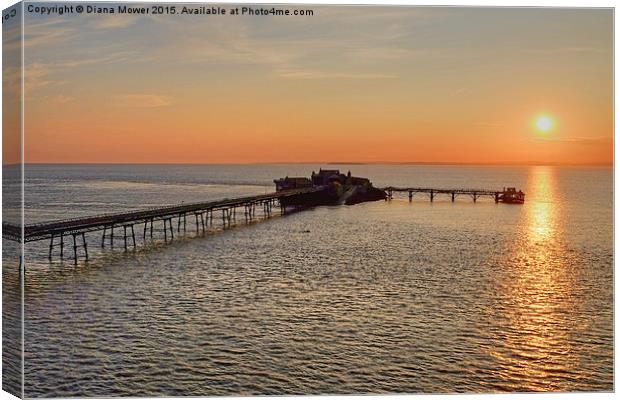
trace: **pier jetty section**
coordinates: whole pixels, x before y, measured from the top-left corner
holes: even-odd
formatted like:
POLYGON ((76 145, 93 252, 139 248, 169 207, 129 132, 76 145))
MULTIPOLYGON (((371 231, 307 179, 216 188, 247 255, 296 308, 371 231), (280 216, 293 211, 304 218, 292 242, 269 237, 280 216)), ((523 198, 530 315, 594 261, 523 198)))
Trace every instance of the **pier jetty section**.
POLYGON ((382 189, 386 192, 386 200, 392 200, 395 193, 407 193, 410 202, 413 200, 414 194, 423 194, 428 195, 431 202, 439 195, 449 195, 453 203, 457 196, 468 196, 475 202, 482 197, 489 197, 494 199, 495 203, 519 204, 523 204, 525 200, 525 194, 521 190, 517 191, 514 187, 505 188, 501 191, 496 191, 484 189, 444 189, 415 187, 387 187, 382 189))
POLYGON ((479 197, 490 196, 497 202, 520 204, 524 202, 525 194, 513 188, 505 188, 501 191, 477 189, 442 189, 411 187, 404 188, 400 187, 375 188, 368 178, 354 177, 350 171, 344 175, 338 170, 320 169, 318 173, 313 171, 310 177, 286 177, 274 180, 277 191, 267 194, 215 201, 167 206, 129 212, 99 215, 32 224, 21 226, 3 222, 2 238, 19 242, 29 242, 49 240, 49 261, 56 255, 64 259, 66 248, 72 248, 73 258, 76 265, 79 258, 89 258, 86 234, 92 232, 101 232, 101 247, 119 247, 119 240, 123 249, 136 248, 137 244, 136 237, 141 235, 144 244, 155 239, 154 231, 166 242, 174 239, 176 230, 177 236, 192 230, 194 224, 196 234, 205 234, 208 228, 218 227, 225 229, 237 222, 237 213, 243 212, 243 221, 247 223, 272 217, 274 208, 280 208, 280 214, 322 205, 349 205, 380 200, 392 200, 395 193, 407 193, 410 202, 415 194, 428 194, 432 203, 437 195, 449 195, 454 203, 456 196, 469 195, 475 203, 479 197), (257 210, 262 210, 257 216, 257 210))
POLYGON ((155 224, 165 241, 173 240, 175 236, 188 231, 188 227, 195 221, 195 232, 204 234, 208 228, 217 225, 224 229, 237 220, 237 213, 243 211, 243 219, 248 223, 257 220, 257 209, 262 209, 262 217, 267 218, 272 217, 274 208, 279 208, 282 215, 295 207, 287 207, 286 202, 301 198, 317 196, 328 188, 320 186, 285 190, 269 194, 207 202, 176 205, 122 213, 108 214, 25 225, 22 233, 21 226, 3 222, 2 237, 6 239, 21 242, 29 242, 49 240, 49 260, 56 254, 63 259, 66 248, 72 247, 75 263, 80 257, 88 259, 88 248, 85 234, 91 232, 101 232, 101 247, 118 247, 120 240, 125 250, 136 247, 136 231, 141 232, 144 244, 148 239, 154 239, 155 224))

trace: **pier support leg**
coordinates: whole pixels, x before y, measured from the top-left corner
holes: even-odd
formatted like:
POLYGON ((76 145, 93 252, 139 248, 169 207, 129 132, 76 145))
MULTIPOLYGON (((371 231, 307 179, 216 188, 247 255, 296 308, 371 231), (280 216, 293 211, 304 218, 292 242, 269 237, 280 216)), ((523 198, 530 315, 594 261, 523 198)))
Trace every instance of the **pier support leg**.
POLYGON ((110 245, 112 249, 114 246, 114 225, 112 225, 110 229, 110 245))
POLYGON ((167 241, 167 220, 165 219, 163 220, 164 228, 164 239, 166 243, 167 241))
POLYGON ((453 191, 451 194, 451 199, 453 203, 455 200, 455 194, 453 191))
POLYGON ((499 193, 495 193, 494 198, 496 205, 499 201, 499 193))
POLYGON ((74 260, 74 264, 77 264, 78 260, 77 246, 76 235, 77 234, 72 234, 73 240, 73 244, 74 260))
POLYGON ((133 246, 134 250, 136 247, 136 243, 135 236, 134 225, 131 225, 132 238, 133 246))
POLYGON ((64 257, 64 232, 61 232, 60 235, 60 258, 63 259, 64 257))
POLYGON ((412 202, 413 196, 413 192, 411 191, 410 190, 408 194, 409 202, 412 202))
POLYGON ((127 225, 123 226, 124 230, 124 248, 126 252, 127 250, 127 226, 125 226, 127 225))
POLYGON ((153 239, 153 230, 154 220, 155 219, 151 218, 150 225, 150 238, 153 239))
POLYGON ((433 202, 434 200, 434 192, 432 189, 430 192, 430 201, 433 202))
POLYGON ((52 234, 49 246, 49 251, 48 258, 50 262, 52 259, 52 251, 54 243, 54 235, 52 234))
POLYGON ((85 257, 87 261, 89 257, 88 254, 87 243, 85 237, 85 233, 83 232, 81 233, 83 246, 84 247, 85 257))
POLYGON ((104 248, 105 246, 105 240, 107 227, 105 225, 104 228, 102 236, 101 244, 101 248, 104 248))
POLYGON ((169 219, 169 224, 171 236, 171 240, 175 239, 174 238, 174 234, 172 224, 172 218, 169 219))
POLYGON ((476 203, 478 195, 477 197, 477 193, 474 193, 473 195, 473 199, 474 203, 476 203))

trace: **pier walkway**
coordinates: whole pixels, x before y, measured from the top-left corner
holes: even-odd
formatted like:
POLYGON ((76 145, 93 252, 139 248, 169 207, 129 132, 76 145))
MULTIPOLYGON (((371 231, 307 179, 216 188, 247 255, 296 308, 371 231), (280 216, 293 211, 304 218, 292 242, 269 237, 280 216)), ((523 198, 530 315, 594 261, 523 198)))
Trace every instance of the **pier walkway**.
POLYGON ((432 203, 438 194, 445 194, 450 196, 453 203, 458 195, 463 195, 470 196, 475 203, 478 198, 485 196, 493 198, 496 204, 500 201, 501 195, 505 192, 501 191, 497 191, 482 189, 443 189, 416 187, 387 187, 382 189, 387 193, 386 201, 392 200, 394 193, 401 192, 409 193, 408 194, 409 201, 412 201, 415 193, 421 193, 428 194, 432 203))
MULTIPOLYGON (((206 202, 174 205, 121 213, 108 214, 25 225, 22 233, 21 227, 15 224, 3 223, 2 238, 19 242, 49 240, 49 256, 50 262, 55 253, 63 259, 68 239, 72 238, 73 257, 76 264, 80 256, 88 260, 88 247, 85 233, 102 231, 100 244, 103 249, 107 244, 112 248, 116 245, 115 240, 122 240, 122 246, 126 251, 129 247, 136 248, 136 225, 142 230, 142 244, 154 239, 154 230, 166 241, 174 239, 176 227, 177 236, 188 231, 188 217, 195 222, 196 234, 206 233, 208 227, 214 227, 214 215, 217 225, 223 229, 231 226, 232 222, 237 220, 237 209, 243 209, 245 222, 249 223, 257 219, 256 208, 262 208, 262 212, 258 217, 267 218, 271 217, 273 207, 279 207, 281 214, 286 213, 286 204, 304 204, 304 200, 329 189, 327 185, 282 190, 268 194, 206 202), (221 219, 221 225, 217 223, 221 219)), ((413 187, 388 187, 381 189, 386 192, 386 201, 392 200, 395 193, 407 193, 410 202, 416 193, 428 194, 431 202, 439 195, 449 195, 453 203, 457 196, 470 196, 475 203, 478 198, 485 196, 493 198, 495 202, 506 202, 506 194, 512 192, 477 189, 444 189, 413 187)))
MULTIPOLYGON (((136 236, 134 226, 140 225, 144 242, 153 236, 155 222, 163 225, 164 240, 174 239, 175 224, 177 233, 187 232, 187 216, 195 220, 196 233, 205 233, 208 226, 213 226, 214 213, 218 214, 215 219, 221 219, 222 228, 229 227, 236 218, 237 208, 243 209, 246 223, 256 219, 256 208, 262 208, 262 217, 271 217, 273 207, 280 207, 281 214, 285 212, 283 200, 323 191, 326 187, 311 187, 280 191, 268 194, 206 202, 176 205, 122 213, 101 215, 24 225, 23 242, 50 240, 49 257, 51 259, 55 248, 59 247, 59 256, 64 257, 65 239, 72 237, 73 256, 76 263, 79 256, 88 259, 88 249, 85 234, 89 232, 102 231, 101 247, 105 247, 107 242, 111 247, 115 245, 115 231, 121 230, 116 239, 122 239, 124 249, 136 246, 136 236)), ((3 222, 2 238, 22 242, 21 226, 3 222)))

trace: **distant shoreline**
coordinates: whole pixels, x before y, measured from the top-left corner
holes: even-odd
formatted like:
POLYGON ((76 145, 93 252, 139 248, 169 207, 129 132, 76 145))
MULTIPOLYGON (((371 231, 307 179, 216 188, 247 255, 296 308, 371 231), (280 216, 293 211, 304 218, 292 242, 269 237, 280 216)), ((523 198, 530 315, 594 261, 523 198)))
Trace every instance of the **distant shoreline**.
MULTIPOLYGON (((24 165, 171 165, 184 166, 214 165, 223 166, 228 165, 232 166, 237 165, 409 165, 432 166, 512 166, 516 167, 529 166, 548 166, 571 167, 613 167, 614 163, 557 163, 533 162, 513 163, 509 162, 479 163, 457 162, 391 162, 387 161, 367 162, 345 161, 325 161, 293 162, 279 161, 277 162, 258 162, 236 163, 190 163, 168 162, 152 162, 136 163, 114 162, 60 162, 28 162, 24 165)), ((7 167, 21 165, 18 163, 13 163, 9 164, 3 164, 3 167, 7 167)))

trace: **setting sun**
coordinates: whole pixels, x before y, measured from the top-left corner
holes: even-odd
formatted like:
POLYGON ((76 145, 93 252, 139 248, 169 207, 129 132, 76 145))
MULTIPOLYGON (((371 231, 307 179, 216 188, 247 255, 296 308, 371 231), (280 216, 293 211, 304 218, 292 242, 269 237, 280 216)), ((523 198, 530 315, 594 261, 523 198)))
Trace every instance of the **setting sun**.
POLYGON ((553 129, 554 125, 554 121, 550 116, 546 115, 540 115, 536 118, 535 122, 535 126, 537 131, 541 133, 547 133, 553 129))

